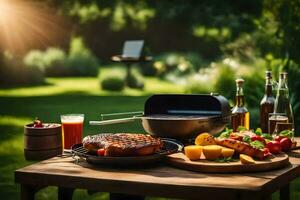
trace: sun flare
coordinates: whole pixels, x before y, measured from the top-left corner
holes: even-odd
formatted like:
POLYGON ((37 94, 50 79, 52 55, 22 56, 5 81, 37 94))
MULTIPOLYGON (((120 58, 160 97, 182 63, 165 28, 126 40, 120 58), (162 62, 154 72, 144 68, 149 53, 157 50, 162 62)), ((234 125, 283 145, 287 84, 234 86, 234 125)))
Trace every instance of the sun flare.
POLYGON ((0 0, 0 44, 2 48, 17 52, 24 52, 31 48, 35 48, 44 47, 48 45, 53 45, 57 44, 60 39, 67 33, 64 23, 66 22, 56 15, 55 11, 50 9, 46 7, 44 3, 38 2, 15 0, 0 0))

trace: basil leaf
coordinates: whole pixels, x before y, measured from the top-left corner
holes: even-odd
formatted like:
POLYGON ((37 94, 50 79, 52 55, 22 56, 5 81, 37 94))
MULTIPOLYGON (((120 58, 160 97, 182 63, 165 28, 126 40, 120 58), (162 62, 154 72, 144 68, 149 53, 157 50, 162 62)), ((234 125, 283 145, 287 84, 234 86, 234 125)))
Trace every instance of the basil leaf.
POLYGON ((266 133, 263 133, 262 136, 264 139, 271 140, 273 139, 271 135, 266 133))
POLYGON ((230 132, 224 131, 226 132, 222 132, 219 137, 220 138, 229 138, 230 134, 230 132))
POLYGON ((260 136, 261 134, 262 136, 262 129, 261 128, 257 128, 255 132, 255 134, 260 136))
POLYGON ((294 136, 294 132, 290 130, 284 130, 280 132, 279 135, 280 136, 289 137, 287 138, 292 138, 294 136))
POLYGON ((239 160, 237 159, 235 159, 231 157, 227 157, 229 158, 219 158, 214 161, 217 162, 223 163, 228 162, 226 163, 230 162, 235 162, 239 160))
POLYGON ((263 143, 257 140, 250 142, 250 145, 255 148, 259 149, 263 149, 265 147, 263 143))
POLYGON ((251 140, 250 136, 246 135, 243 137, 243 142, 245 142, 249 144, 251 141, 251 140))
POLYGON ((226 127, 225 131, 222 132, 219 136, 219 138, 229 138, 230 134, 232 133, 233 129, 229 129, 226 127))
POLYGON ((240 126, 236 129, 239 131, 243 131, 247 130, 244 126, 240 126))

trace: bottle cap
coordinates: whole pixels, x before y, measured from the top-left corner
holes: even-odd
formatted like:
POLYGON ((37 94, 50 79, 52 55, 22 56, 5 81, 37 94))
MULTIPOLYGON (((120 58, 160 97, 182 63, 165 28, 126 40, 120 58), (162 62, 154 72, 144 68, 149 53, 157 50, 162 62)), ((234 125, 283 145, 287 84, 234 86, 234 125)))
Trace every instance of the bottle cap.
POLYGON ((286 79, 288 74, 287 72, 280 72, 280 78, 282 79, 286 79))
POLYGON ((272 72, 270 71, 266 71, 266 73, 265 73, 267 78, 272 78, 272 72))
POLYGON ((235 80, 237 81, 236 82, 237 86, 242 86, 244 82, 244 80, 240 78, 235 80))

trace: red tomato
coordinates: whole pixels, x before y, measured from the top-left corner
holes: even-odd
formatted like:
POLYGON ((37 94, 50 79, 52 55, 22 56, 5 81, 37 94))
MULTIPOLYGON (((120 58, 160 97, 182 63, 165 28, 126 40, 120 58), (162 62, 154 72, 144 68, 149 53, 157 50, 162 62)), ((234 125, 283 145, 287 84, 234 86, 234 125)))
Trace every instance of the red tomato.
POLYGON ((97 150, 97 155, 100 156, 104 156, 105 154, 105 149, 103 148, 97 150))
POLYGON ((281 152, 281 147, 280 142, 276 141, 269 141, 271 142, 267 143, 266 148, 268 148, 271 153, 273 154, 277 154, 281 152))
POLYGON ((267 148, 265 148, 263 149, 264 153, 264 157, 268 156, 270 153, 269 149, 267 148))
POLYGON ((292 146, 292 142, 290 138, 284 137, 286 138, 282 138, 280 141, 281 149, 284 151, 290 151, 290 150, 292 146))
POLYGON ((281 136, 277 136, 276 135, 275 140, 279 142, 283 139, 287 137, 281 136))
POLYGON ((266 143, 265 139, 260 136, 256 135, 254 136, 252 136, 251 139, 252 141, 256 141, 257 140, 261 142, 265 145, 266 145, 266 143))

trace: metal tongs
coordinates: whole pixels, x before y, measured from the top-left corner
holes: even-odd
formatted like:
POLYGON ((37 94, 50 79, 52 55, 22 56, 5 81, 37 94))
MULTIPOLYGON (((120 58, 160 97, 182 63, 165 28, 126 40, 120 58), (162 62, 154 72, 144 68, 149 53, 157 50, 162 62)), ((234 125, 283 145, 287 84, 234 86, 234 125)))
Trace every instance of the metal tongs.
POLYGON ((105 125, 116 124, 123 123, 134 122, 136 120, 141 118, 144 114, 144 112, 140 111, 136 111, 134 112, 125 112, 119 113, 103 114, 99 115, 101 116, 101 121, 89 121, 89 124, 92 125, 105 125), (131 115, 131 117, 122 118, 106 120, 103 118, 115 116, 120 116, 123 115, 131 115))

